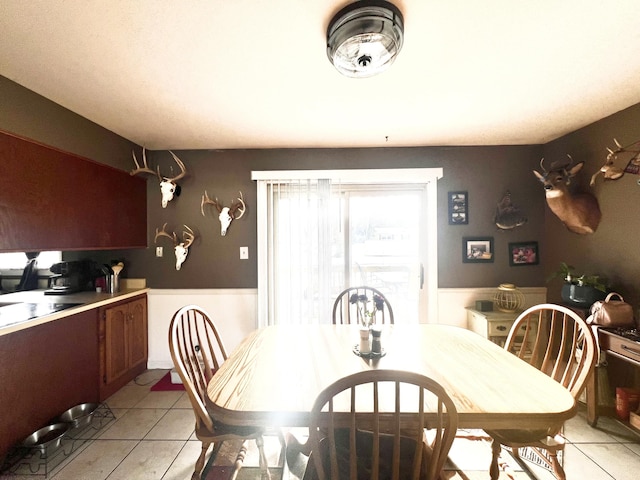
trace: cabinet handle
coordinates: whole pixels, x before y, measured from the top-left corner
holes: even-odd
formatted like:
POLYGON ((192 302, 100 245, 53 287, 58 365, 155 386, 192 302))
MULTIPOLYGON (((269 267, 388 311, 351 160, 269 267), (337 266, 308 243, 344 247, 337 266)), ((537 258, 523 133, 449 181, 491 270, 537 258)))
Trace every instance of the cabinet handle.
POLYGON ((640 356, 640 351, 622 344, 621 347, 624 350, 634 355, 639 356, 640 356))
POLYGON ((506 326, 502 325, 500 325, 495 328, 499 331, 506 331, 506 326))

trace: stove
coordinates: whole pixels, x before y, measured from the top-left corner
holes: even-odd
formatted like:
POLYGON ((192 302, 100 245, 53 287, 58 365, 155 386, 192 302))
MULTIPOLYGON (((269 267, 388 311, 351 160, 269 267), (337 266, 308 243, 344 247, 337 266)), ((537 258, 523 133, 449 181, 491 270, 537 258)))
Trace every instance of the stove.
POLYGON ((640 330, 636 328, 622 327, 618 327, 614 328, 600 328, 608 332, 632 341, 640 343, 640 330))

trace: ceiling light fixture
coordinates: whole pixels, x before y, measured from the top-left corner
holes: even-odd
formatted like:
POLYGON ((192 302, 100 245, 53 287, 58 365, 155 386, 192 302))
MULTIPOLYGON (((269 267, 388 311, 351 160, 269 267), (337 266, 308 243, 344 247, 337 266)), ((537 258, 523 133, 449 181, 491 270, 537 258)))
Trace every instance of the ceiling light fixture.
POLYGON ((360 0, 349 5, 339 11, 330 22, 327 31, 327 54, 330 60, 338 71, 347 77, 361 78, 373 76, 387 69, 394 61, 401 49, 403 42, 403 16, 399 9, 389 2, 382 0, 360 0))

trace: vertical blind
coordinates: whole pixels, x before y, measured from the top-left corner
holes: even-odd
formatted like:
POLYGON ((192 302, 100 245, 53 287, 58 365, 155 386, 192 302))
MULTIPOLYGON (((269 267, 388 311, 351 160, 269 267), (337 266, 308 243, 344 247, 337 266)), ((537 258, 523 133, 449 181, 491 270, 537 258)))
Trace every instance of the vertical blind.
POLYGON ((429 260, 426 275, 428 295, 433 301, 427 307, 431 316, 435 316, 438 307, 435 302, 437 283, 436 180, 442 177, 442 168, 401 169, 319 170, 277 171, 252 171, 252 180, 257 181, 258 265, 258 327, 279 324, 331 323, 333 273, 342 273, 343 252, 332 252, 333 239, 340 234, 340 213, 337 186, 360 185, 421 184, 427 186, 429 201, 428 225, 429 260))
POLYGON ((321 319, 330 320, 326 306, 332 302, 330 288, 332 264, 331 237, 340 220, 332 217, 330 204, 332 200, 331 179, 307 179, 288 181, 265 181, 261 186, 261 199, 266 195, 265 210, 258 213, 267 233, 266 251, 259 252, 259 257, 264 256, 262 263, 267 273, 267 283, 259 286, 259 294, 266 296, 266 315, 262 315, 260 325, 282 324, 318 323, 321 319))

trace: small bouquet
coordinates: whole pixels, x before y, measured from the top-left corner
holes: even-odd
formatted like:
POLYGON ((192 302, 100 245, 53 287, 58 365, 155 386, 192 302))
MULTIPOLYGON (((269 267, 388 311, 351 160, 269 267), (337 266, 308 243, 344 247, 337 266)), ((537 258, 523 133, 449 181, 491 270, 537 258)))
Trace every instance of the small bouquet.
POLYGON ((349 303, 357 306, 358 318, 359 323, 364 327, 368 328, 372 325, 376 323, 376 315, 378 311, 382 311, 384 307, 384 300, 380 295, 374 294, 371 300, 364 294, 353 293, 349 299, 349 303))

